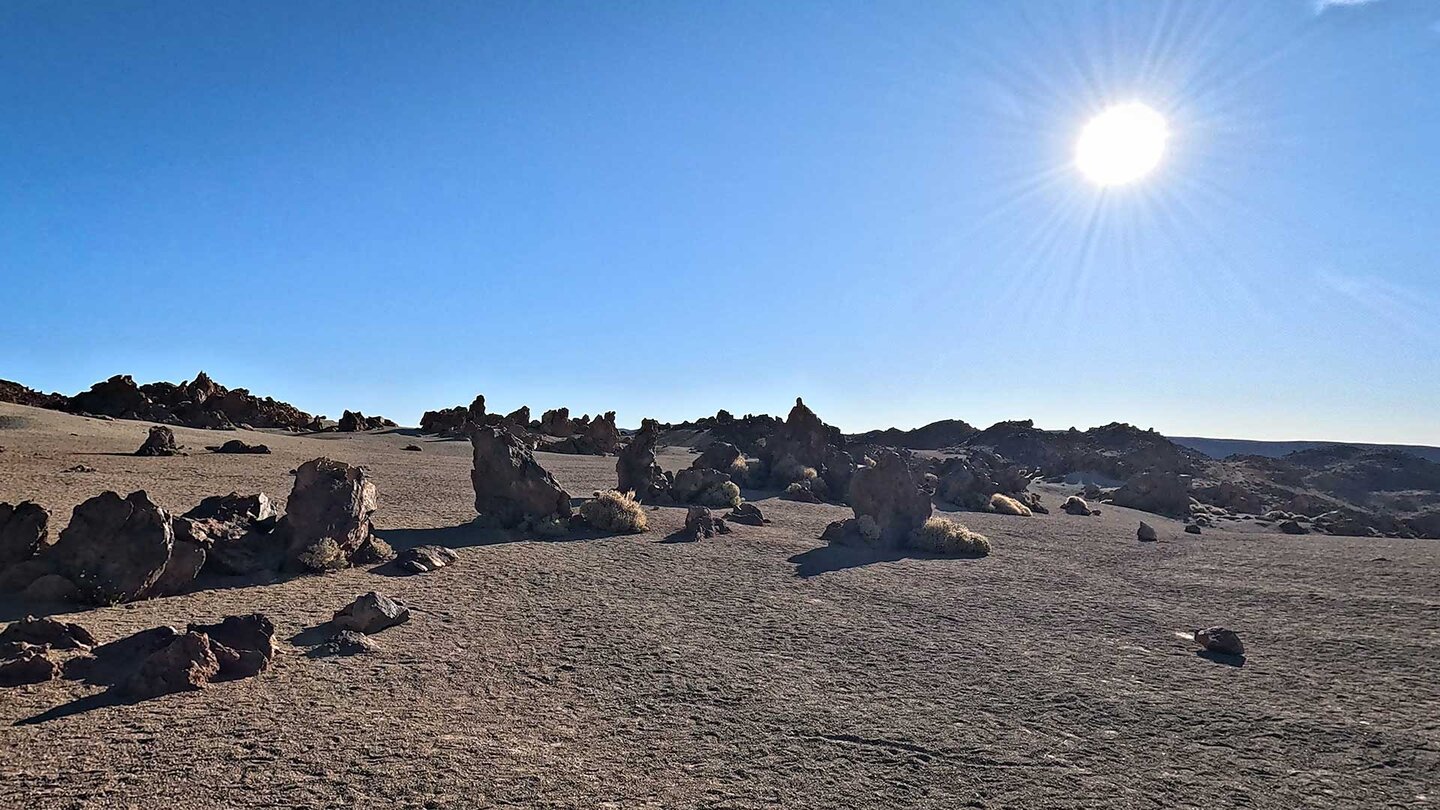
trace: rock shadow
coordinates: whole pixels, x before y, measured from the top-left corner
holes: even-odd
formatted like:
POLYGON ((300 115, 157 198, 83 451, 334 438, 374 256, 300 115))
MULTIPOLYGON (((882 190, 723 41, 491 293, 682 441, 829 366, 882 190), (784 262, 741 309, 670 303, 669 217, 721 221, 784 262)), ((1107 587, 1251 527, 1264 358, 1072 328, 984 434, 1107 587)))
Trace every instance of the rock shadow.
POLYGON ((877 548, 829 544, 790 557, 787 561, 796 564, 794 575, 798 578, 807 578, 826 573, 864 566, 876 563, 893 562, 907 559, 924 560, 947 560, 974 561, 982 557, 955 555, 940 555, 897 548, 877 548))
POLYGON ((1195 653, 1197 657, 1211 661, 1215 663, 1237 668, 1242 668, 1245 664, 1247 658, 1243 655, 1233 655, 1215 652, 1208 650, 1200 650, 1195 653))

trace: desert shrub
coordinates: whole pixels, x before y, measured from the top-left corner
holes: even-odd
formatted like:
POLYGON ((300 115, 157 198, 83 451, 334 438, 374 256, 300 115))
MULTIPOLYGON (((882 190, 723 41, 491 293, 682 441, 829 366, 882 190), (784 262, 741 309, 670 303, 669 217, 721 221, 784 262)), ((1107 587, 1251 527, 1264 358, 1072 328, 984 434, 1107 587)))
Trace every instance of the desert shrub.
POLYGON ((820 503, 821 499, 812 489, 813 482, 807 481, 796 481, 787 486, 781 496, 784 499, 810 503, 820 503))
POLYGON ((960 556, 987 556, 991 549, 990 541, 984 536, 959 523, 934 515, 910 535, 909 544, 912 549, 933 553, 960 556))
POLYGON ((316 573, 345 568, 347 563, 345 556, 334 539, 327 537, 318 540, 311 544, 295 558, 301 569, 311 572, 316 573))
POLYGON ((802 467, 800 470, 800 479, 807 481, 814 481, 818 476, 818 471, 811 467, 802 467))
POLYGON ((610 490, 602 492, 596 492, 594 497, 580 507, 580 515, 585 522, 599 530, 614 533, 639 533, 648 530, 648 520, 643 508, 636 500, 633 493, 610 490))
POLYGON ((719 492, 723 498, 724 504, 732 509, 739 506, 742 500, 739 486, 732 481, 725 481, 719 488, 719 492))
POLYGON ((747 461, 743 456, 739 456, 731 463, 725 472, 732 477, 732 480, 741 481, 747 480, 749 471, 749 465, 747 461))
POLYGON ((1032 510, 1014 498, 1000 493, 995 493, 990 496, 988 507, 989 511, 1001 514, 1020 516, 1032 516, 1032 510))
POLYGON ((367 541, 363 543, 353 556, 353 561, 360 563, 377 563, 389 559, 395 555, 393 549, 386 541, 372 534, 367 541))

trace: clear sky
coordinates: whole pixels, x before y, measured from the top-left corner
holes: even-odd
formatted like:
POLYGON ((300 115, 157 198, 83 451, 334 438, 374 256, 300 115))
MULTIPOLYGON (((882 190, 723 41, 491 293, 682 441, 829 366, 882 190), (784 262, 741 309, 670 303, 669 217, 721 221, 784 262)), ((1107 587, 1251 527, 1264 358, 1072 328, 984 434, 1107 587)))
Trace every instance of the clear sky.
POLYGON ((196 371, 332 416, 349 407, 415 424, 422 410, 461 404, 483 391, 494 410, 558 407, 676 421, 717 411, 784 413, 797 395, 845 430, 1028 417, 1049 428, 1127 421, 1177 435, 1440 443, 1440 2, 887 2, 66 2, 0 2, 0 377, 70 394, 121 371, 143 380, 192 378, 196 371), (1131 185, 1101 189, 1074 168, 1075 140, 1092 114, 1134 100, 1165 116, 1171 136, 1157 170, 1131 185))

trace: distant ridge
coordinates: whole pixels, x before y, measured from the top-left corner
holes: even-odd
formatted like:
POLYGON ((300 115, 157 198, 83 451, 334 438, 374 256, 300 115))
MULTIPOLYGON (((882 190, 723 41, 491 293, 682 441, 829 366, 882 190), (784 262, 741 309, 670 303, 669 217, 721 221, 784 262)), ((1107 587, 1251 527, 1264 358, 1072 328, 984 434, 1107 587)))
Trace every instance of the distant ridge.
POLYGON ((1271 441, 1168 436, 1172 442, 1192 449, 1218 460, 1233 455, 1253 455, 1274 458, 1279 458, 1294 452, 1338 445, 1373 449, 1394 450, 1407 453, 1440 464, 1440 447, 1413 445, 1358 443, 1354 442, 1299 441, 1271 441))

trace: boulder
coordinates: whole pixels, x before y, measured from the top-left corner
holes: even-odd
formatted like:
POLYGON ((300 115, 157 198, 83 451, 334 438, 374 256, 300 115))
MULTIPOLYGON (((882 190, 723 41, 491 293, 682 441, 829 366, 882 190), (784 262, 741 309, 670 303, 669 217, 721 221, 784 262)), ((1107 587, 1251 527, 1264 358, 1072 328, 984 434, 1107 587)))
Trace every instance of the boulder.
POLYGON ((728 473, 742 456, 738 448, 734 445, 727 442, 716 441, 710 444, 697 458, 691 465, 693 469, 706 469, 719 470, 728 473))
POLYGON ((1089 505, 1083 498, 1076 496, 1069 496, 1061 506, 1061 510, 1068 514, 1080 516, 1089 516, 1091 512, 1089 505))
POLYGON ((27 684, 43 683, 59 677, 62 671, 62 666, 60 661, 41 648, 31 648, 16 651, 14 655, 0 661, 0 686, 9 687, 27 684))
POLYGON ((201 632, 187 632, 175 638, 163 647, 147 656, 129 677, 120 684, 120 691, 130 698, 145 699, 180 691, 198 689, 209 683, 220 671, 220 663, 212 649, 209 638, 201 632))
POLYGON ((48 529, 49 515, 45 509, 34 503, 26 501, 16 505, 0 502, 0 568, 29 559, 37 554, 50 540, 48 529))
POLYGON ((235 679, 254 676, 268 668, 278 651, 273 623, 262 613, 253 613, 241 616, 229 616, 215 624, 190 624, 187 632, 202 634, 208 638, 210 647, 219 665, 218 676, 223 679, 235 679))
POLYGON ((740 492, 738 486, 731 481, 727 473, 714 469, 694 467, 680 471, 675 477, 671 489, 671 497, 678 503, 693 503, 713 507, 734 507, 740 503, 740 492))
POLYGON ((163 573, 172 554, 174 539, 170 515, 152 501, 144 491, 138 491, 123 499, 116 493, 107 491, 82 503, 75 508, 70 523, 43 556, 56 570, 77 586, 83 599, 98 604, 111 604, 132 601, 145 595, 163 573))
POLYGON ((338 422, 338 430, 341 432, 356 432, 365 430, 364 417, 362 413, 344 410, 341 418, 338 422))
POLYGON ((1202 533, 1201 525, 1193 523, 1186 526, 1184 530, 1186 533, 1198 535, 1202 533))
POLYGON ((885 544, 899 546, 931 516, 933 509, 929 496, 922 491, 904 459, 894 452, 880 452, 875 466, 861 468, 855 472, 849 493, 849 501, 856 518, 870 517, 880 528, 879 540, 885 544))
POLYGON ((417 452, 421 452, 423 449, 420 445, 410 444, 401 449, 405 451, 417 452))
POLYGON ((472 484, 475 494, 475 511, 507 527, 518 526, 528 520, 535 521, 551 518, 567 519, 571 513, 570 496, 536 460, 531 452, 509 431, 502 428, 487 427, 474 430, 471 434, 473 454, 472 484))
POLYGON ((150 427, 146 441, 134 453, 138 456, 171 456, 178 455, 180 451, 171 428, 161 425, 150 427))
POLYGON ((1294 519, 1286 519, 1279 523, 1278 527, 1283 533, 1293 535, 1302 535, 1310 533, 1308 529, 1294 519))
POLYGON ((769 522, 764 518, 760 509, 752 503, 746 502, 734 507, 725 517, 726 521, 750 525, 763 525, 769 522))
POLYGON ((1244 646, 1238 634, 1234 631, 1222 626, 1214 626, 1194 631, 1194 640, 1208 651, 1216 654, 1230 656, 1244 656, 1244 646))
POLYGON ((53 618, 38 618, 28 616, 11 624, 0 632, 0 644, 13 644, 20 643, 60 650, 76 650, 87 651, 98 644, 92 633, 78 624, 63 622, 53 618))
POLYGON ((205 570, 226 576, 248 575, 279 568, 285 554, 285 537, 274 531, 279 517, 266 494, 242 495, 233 492, 228 495, 207 497, 173 523, 177 545, 190 544, 203 550, 205 570))
POLYGON ((366 634, 373 634, 408 621, 410 616, 408 608, 400 602, 373 591, 360 596, 350 604, 335 613, 331 623, 339 630, 350 630, 366 634))
POLYGON ((720 534, 729 533, 730 530, 723 519, 715 515, 708 507, 701 505, 692 505, 688 507, 683 531, 685 535, 697 540, 716 536, 720 534))
POLYGON ((279 524, 287 543, 285 555, 287 563, 293 566, 314 569, 306 561, 317 547, 333 543, 342 564, 347 564, 370 537, 373 529, 371 519, 377 508, 377 491, 361 468, 325 458, 317 458, 297 467, 293 488, 287 503, 287 511, 279 524))
POLYGON ((398 555, 396 565, 402 570, 412 573, 425 573, 448 565, 458 560, 458 554, 452 550, 441 546, 433 545, 422 545, 405 550, 398 555))
POLYGON ((1137 540, 1144 542, 1153 542, 1158 540, 1158 533, 1151 525, 1143 521, 1141 521, 1137 530, 1137 540))
POLYGON ((211 448, 213 452, 223 454, 270 454, 271 450, 266 445, 260 444, 252 445, 238 439, 231 439, 217 447, 211 448))

